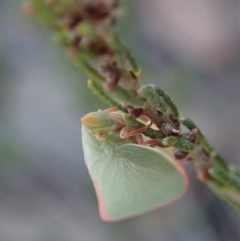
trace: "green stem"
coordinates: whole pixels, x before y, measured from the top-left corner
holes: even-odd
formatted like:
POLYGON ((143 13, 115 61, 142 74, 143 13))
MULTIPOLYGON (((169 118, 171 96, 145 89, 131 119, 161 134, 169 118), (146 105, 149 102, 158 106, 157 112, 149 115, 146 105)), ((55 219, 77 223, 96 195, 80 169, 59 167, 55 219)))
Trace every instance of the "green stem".
POLYGON ((156 86, 155 88, 155 92, 162 97, 164 101, 168 104, 172 112, 172 115, 174 119, 178 120, 179 118, 179 113, 177 108, 175 104, 169 95, 168 95, 160 88, 156 86))
POLYGON ((214 163, 220 168, 225 171, 228 171, 228 167, 224 160, 223 160, 219 154, 217 154, 208 142, 202 133, 200 129, 196 126, 194 122, 188 118, 181 118, 180 122, 190 130, 195 129, 197 129, 198 133, 198 137, 199 143, 205 151, 210 157, 212 157, 214 163))
POLYGON ((239 167, 234 165, 230 165, 229 168, 231 175, 233 175, 237 177, 238 178, 240 178, 240 168, 239 167))
POLYGON ((35 12, 36 12, 36 16, 44 23, 48 26, 49 26, 54 29, 60 29, 59 22, 58 22, 56 17, 49 8, 43 0, 34 0, 30 2, 33 7, 35 12))
POLYGON ((126 112, 127 112, 125 108, 122 107, 122 105, 115 101, 103 91, 102 91, 100 86, 93 80, 89 80, 88 82, 88 86, 95 95, 96 95, 104 102, 108 105, 112 107, 114 107, 121 111, 126 112))
POLYGON ((224 186, 220 184, 220 183, 215 180, 212 180, 207 182, 208 187, 219 197, 235 210, 240 213, 240 206, 239 201, 236 201, 229 196, 225 191, 225 190, 224 186))
POLYGON ((136 75, 139 75, 140 71, 140 69, 136 62, 134 57, 133 57, 131 53, 127 48, 126 46, 122 45, 123 50, 124 48, 125 55, 133 71, 136 75))
POLYGON ((86 75, 92 79, 93 79, 99 83, 103 83, 102 84, 106 81, 105 80, 91 65, 86 61, 84 59, 81 55, 82 54, 78 53, 72 57, 74 58, 76 64, 86 75))
POLYGON ((234 178, 229 175, 229 173, 225 172, 218 168, 213 168, 209 170, 210 175, 215 179, 222 183, 224 186, 224 187, 228 188, 232 187, 234 189, 238 192, 240 193, 240 183, 234 178))

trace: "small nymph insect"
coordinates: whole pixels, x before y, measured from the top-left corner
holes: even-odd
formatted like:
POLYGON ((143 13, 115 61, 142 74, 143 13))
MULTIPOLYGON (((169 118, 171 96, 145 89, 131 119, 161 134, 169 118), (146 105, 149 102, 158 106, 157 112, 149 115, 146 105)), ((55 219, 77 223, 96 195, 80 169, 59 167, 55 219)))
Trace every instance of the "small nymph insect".
POLYGON ((101 219, 105 221, 116 221, 139 215, 165 205, 181 197, 186 191, 188 184, 188 179, 184 169, 181 164, 176 161, 168 150, 146 146, 141 136, 136 132, 129 130, 123 119, 123 113, 119 112, 103 111, 89 113, 82 118, 82 138, 85 161, 94 185, 99 204, 99 211, 101 219))

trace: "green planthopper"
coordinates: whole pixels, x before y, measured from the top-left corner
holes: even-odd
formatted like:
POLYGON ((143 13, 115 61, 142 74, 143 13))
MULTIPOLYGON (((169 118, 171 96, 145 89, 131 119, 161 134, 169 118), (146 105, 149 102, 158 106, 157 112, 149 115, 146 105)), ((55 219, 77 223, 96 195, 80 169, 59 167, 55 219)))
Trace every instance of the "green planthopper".
POLYGON ((173 159, 170 149, 164 148, 150 147, 146 145, 140 134, 135 131, 129 131, 123 119, 123 113, 115 111, 100 111, 89 113, 82 118, 82 140, 85 160, 98 198, 100 216, 102 220, 111 222, 129 218, 148 212, 165 205, 179 198, 186 192, 188 185, 188 177, 181 163, 173 159))

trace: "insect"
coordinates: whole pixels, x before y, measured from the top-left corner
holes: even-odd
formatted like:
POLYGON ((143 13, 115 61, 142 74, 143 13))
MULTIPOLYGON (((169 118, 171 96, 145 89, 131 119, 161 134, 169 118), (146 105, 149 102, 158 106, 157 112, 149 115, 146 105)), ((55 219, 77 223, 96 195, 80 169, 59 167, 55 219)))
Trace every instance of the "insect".
POLYGON ((177 162, 166 148, 162 149, 145 146, 140 134, 129 134, 121 112, 112 112, 98 110, 98 112, 92 112, 86 115, 81 119, 82 123, 82 138, 85 161, 95 188, 99 204, 99 212, 100 216, 103 221, 116 221, 125 219, 145 213, 165 205, 181 197, 186 191, 188 184, 188 179, 184 169, 181 164, 177 162))

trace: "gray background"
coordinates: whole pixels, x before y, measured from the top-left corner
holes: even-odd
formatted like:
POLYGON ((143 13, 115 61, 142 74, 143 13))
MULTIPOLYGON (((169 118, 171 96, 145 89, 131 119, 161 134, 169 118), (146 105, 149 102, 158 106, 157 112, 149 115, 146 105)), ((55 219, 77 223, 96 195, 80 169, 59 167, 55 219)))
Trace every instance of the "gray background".
MULTIPOLYGON (((40 24, 33 18, 27 18, 21 14, 21 1, 0 0, 0 134, 0 241, 7 241, 114 241, 146 240, 181 241, 197 241, 240 240, 240 217, 217 198, 201 183, 196 180, 192 166, 186 166, 191 180, 190 188, 185 197, 154 212, 129 220, 116 223, 104 223, 99 219, 95 194, 91 181, 84 163, 81 142, 81 127, 79 119, 86 113, 106 107, 90 93, 86 85, 87 78, 76 69, 62 49, 55 47, 51 44, 52 32, 40 24)), ((239 8, 236 0, 157 0, 147 1, 141 0, 121 1, 124 15, 118 25, 118 31, 127 45, 131 48, 142 68, 142 83, 151 83, 159 85, 169 93, 177 103, 182 115, 190 117, 196 121, 212 144, 228 162, 239 164, 240 157, 239 150, 240 137, 239 96, 239 8)))

